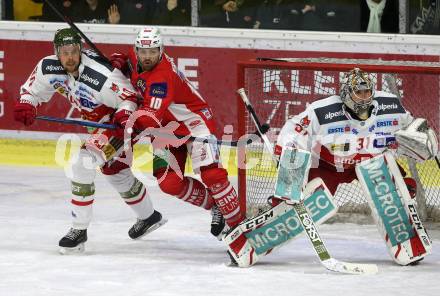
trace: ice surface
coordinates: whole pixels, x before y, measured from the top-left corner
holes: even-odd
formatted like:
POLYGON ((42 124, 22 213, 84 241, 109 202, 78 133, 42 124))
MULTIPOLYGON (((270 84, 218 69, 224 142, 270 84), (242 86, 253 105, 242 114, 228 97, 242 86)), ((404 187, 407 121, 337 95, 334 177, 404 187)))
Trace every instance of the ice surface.
POLYGON ((248 269, 231 268, 224 264, 229 261, 225 245, 210 235, 209 230, 210 217, 209 212, 188 205, 162 193, 149 176, 144 175, 144 180, 149 183, 149 191, 156 208, 170 220, 167 224, 138 242, 129 239, 127 232, 135 219, 131 211, 99 174, 96 183, 96 198, 94 206, 94 219, 88 231, 89 238, 84 255, 63 256, 58 254, 58 241, 70 228, 69 195, 70 185, 62 169, 2 167, 0 173, 0 296, 22 295, 43 296, 61 295, 104 296, 123 295, 232 295, 236 296, 247 295, 335 295, 339 296, 360 295, 440 295, 440 254, 436 246, 440 243, 440 231, 431 229, 430 233, 434 242, 434 252, 417 266, 401 267, 392 262, 374 225, 336 224, 320 226, 320 231, 334 258, 351 262, 376 263, 379 267, 379 274, 370 276, 345 275, 328 272, 319 263, 308 241, 301 237, 264 258, 256 265, 248 269))

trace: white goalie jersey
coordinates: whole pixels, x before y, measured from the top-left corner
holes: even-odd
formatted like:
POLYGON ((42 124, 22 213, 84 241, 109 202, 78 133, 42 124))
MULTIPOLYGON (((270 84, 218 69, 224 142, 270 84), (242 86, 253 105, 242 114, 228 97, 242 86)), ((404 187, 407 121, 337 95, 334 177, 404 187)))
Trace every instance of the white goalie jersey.
POLYGON ((281 154, 282 148, 288 146, 310 151, 314 159, 312 168, 327 166, 341 173, 345 170, 353 170, 357 163, 375 156, 383 152, 387 149, 396 150, 396 140, 395 133, 410 124, 413 120, 411 114, 405 110, 396 96, 392 94, 376 90, 372 106, 371 116, 365 121, 353 119, 338 95, 336 95, 313 102, 307 107, 305 111, 287 121, 279 134, 275 154, 281 154))
POLYGON ((93 52, 89 51, 83 51, 81 55, 81 62, 79 66, 79 76, 76 80, 71 74, 67 74, 57 57, 54 55, 41 59, 25 83, 20 89, 20 100, 28 102, 36 107, 42 103, 49 102, 54 94, 56 92, 67 98, 74 107, 81 112, 83 119, 96 122, 103 122, 108 121, 110 115, 117 109, 125 109, 133 111, 136 109, 136 92, 127 78, 117 69, 99 60, 93 52))

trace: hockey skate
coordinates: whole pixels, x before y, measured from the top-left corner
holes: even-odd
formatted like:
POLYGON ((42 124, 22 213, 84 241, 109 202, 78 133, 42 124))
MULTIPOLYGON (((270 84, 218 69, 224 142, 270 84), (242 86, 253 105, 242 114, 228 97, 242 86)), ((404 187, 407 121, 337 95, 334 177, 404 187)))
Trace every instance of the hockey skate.
POLYGON ((165 224, 168 220, 162 218, 162 216, 160 212, 156 211, 154 211, 152 215, 148 218, 143 220, 139 219, 137 221, 133 226, 129 229, 128 234, 131 239, 138 239, 155 230, 165 224))
POLYGON ((211 228, 210 233, 214 236, 219 240, 221 240, 223 236, 227 231, 229 228, 225 222, 225 219, 216 205, 214 205, 211 210, 212 219, 211 222, 211 228))
POLYGON ((78 252, 79 253, 80 253, 84 252, 85 248, 84 244, 87 240, 87 229, 82 230, 78 229, 70 228, 69 232, 59 241, 60 251, 59 249, 60 254, 65 255, 78 252))

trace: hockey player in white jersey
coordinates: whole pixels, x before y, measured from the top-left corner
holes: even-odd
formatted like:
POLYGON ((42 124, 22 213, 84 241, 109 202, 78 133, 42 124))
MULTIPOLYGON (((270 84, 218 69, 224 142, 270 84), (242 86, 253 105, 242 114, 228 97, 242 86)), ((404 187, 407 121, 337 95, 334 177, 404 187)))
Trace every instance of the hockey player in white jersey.
MULTIPOLYGON (((370 159, 387 151, 392 151, 394 155, 405 155, 420 161, 424 161, 433 157, 438 153, 438 140, 433 130, 429 129, 424 119, 414 119, 410 113, 403 107, 400 101, 395 95, 381 91, 375 91, 368 73, 356 68, 345 74, 341 82, 340 95, 334 95, 327 98, 318 100, 308 105, 305 111, 287 121, 280 132, 275 149, 275 154, 280 155, 285 147, 291 147, 310 152, 313 160, 309 172, 308 181, 318 177, 322 178, 332 194, 335 194, 338 185, 342 183, 349 183, 359 177, 355 168, 362 162, 370 159)), ((416 184, 412 178, 403 178, 404 182, 410 193, 415 198, 416 184)), ((425 248, 422 236, 416 240, 411 240, 411 244, 420 250, 425 248)), ((407 264, 418 258, 416 253, 413 257, 400 260, 397 255, 393 259, 400 264, 407 264)), ((404 169, 395 169, 405 176, 404 169)))
POLYGON ((38 106, 44 103, 48 103, 56 92, 67 98, 74 107, 81 112, 82 118, 89 121, 104 123, 112 123, 119 127, 117 130, 108 130, 96 129, 91 136, 81 148, 76 161, 72 161, 70 169, 72 190, 71 203, 72 227, 69 231, 59 242, 62 252, 74 250, 84 250, 84 243, 87 239, 87 230, 92 218, 92 205, 94 201, 96 167, 98 166, 110 184, 117 190, 124 201, 135 213, 137 217, 137 221, 129 230, 128 234, 132 239, 136 239, 157 228, 166 222, 158 211, 154 210, 151 200, 144 185, 133 175, 130 169, 130 160, 120 161, 124 155, 123 148, 124 127, 131 113, 137 109, 137 98, 136 93, 129 81, 120 71, 101 59, 94 52, 83 50, 80 36, 72 29, 66 28, 57 31, 54 38, 55 55, 48 56, 41 59, 25 83, 20 90, 20 97, 15 106, 14 113, 14 118, 29 127, 35 120, 38 106), (119 155, 121 159, 113 159, 119 155))

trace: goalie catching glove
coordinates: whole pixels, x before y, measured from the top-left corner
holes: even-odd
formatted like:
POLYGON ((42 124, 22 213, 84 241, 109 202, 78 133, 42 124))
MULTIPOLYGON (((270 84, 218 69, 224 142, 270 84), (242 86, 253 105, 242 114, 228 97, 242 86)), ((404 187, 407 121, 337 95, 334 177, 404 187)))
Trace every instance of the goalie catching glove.
POLYGON ((422 162, 432 158, 436 156, 438 152, 438 140, 434 130, 429 127, 426 119, 418 118, 413 121, 405 128, 396 132, 395 134, 398 145, 397 153, 414 159, 417 161, 422 162))

